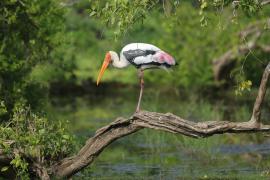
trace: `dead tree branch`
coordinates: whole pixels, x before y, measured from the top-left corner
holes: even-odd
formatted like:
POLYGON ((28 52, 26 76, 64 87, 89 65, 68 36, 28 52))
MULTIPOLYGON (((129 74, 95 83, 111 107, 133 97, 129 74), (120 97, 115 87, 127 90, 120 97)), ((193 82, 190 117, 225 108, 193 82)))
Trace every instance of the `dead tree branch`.
POLYGON ((96 135, 92 138, 87 141, 85 145, 78 154, 72 157, 67 158, 56 164, 52 167, 51 172, 53 174, 57 177, 69 177, 78 172, 93 162, 96 157, 111 143, 116 140, 120 138, 135 132, 143 128, 147 128, 164 131, 177 134, 180 134, 195 138, 206 137, 211 136, 215 134, 234 133, 249 132, 259 132, 270 131, 270 125, 265 125, 260 123, 259 126, 250 121, 248 122, 240 122, 218 121, 214 121, 200 122, 198 123, 183 119, 170 113, 165 114, 153 112, 141 111, 128 119, 120 118, 111 124, 97 131, 96 135))
MULTIPOLYGON (((135 113, 131 118, 118 118, 113 122, 106 126, 96 131, 96 133, 93 137, 88 139, 83 147, 76 155, 65 158, 48 168, 40 162, 33 161, 29 164, 29 168, 35 175, 41 179, 50 179, 51 177, 62 178, 66 178, 70 177, 93 163, 93 162, 106 147, 116 140, 138 131, 144 128, 159 130, 171 133, 185 135, 194 138, 203 138, 215 135, 215 134, 234 133, 245 133, 266 132, 270 132, 270 125, 266 125, 261 122, 261 117, 260 117, 262 105, 266 92, 268 79, 270 74, 270 61, 264 71, 256 100, 253 107, 253 111, 250 120, 243 122, 219 121, 213 121, 195 122, 188 120, 182 118, 170 113, 166 113, 166 114, 154 112, 142 111, 135 113)), ((4 152, 0 150, 0 164, 5 166, 10 164, 13 157, 7 156, 4 152)), ((11 168, 8 177, 14 176, 15 172, 11 168)), ((6 142, 10 144, 14 142, 6 142)))
POLYGON ((270 24, 270 19, 265 20, 267 21, 259 21, 252 24, 248 26, 238 34, 241 41, 249 39, 248 41, 236 47, 229 50, 219 57, 213 60, 213 67, 214 77, 217 82, 225 78, 223 77, 230 73, 230 70, 234 67, 237 58, 247 54, 254 50, 258 50, 265 53, 270 53, 270 47, 266 45, 262 45, 258 44, 258 41, 261 36, 265 30, 265 23, 268 27, 270 24))
MULTIPOLYGON (((185 135, 194 138, 202 138, 211 136, 216 134, 233 133, 245 133, 266 132, 270 132, 270 125, 266 125, 262 123, 260 117, 262 105, 265 96, 270 73, 270 61, 264 71, 256 100, 255 101, 252 115, 250 120, 245 122, 215 121, 195 122, 188 120, 182 118, 170 113, 163 114, 162 113, 143 111, 136 113, 131 118, 118 118, 113 122, 106 126, 96 131, 96 133, 94 137, 88 139, 80 151, 75 155, 71 157, 65 158, 48 168, 37 162, 31 161, 29 170, 35 173, 35 176, 41 179, 50 179, 50 177, 63 178, 70 177, 83 169, 92 163, 107 146, 116 140, 138 131, 144 128, 147 128, 164 131, 171 133, 185 135)), ((8 166, 13 157, 7 156, 0 148, 0 165, 8 166)), ((11 170, 9 177, 14 176, 15 172, 11 170)), ((6 143, 15 143, 10 141, 6 143)))
POLYGON ((164 131, 172 133, 179 134, 195 138, 199 138, 208 137, 216 134, 233 133, 246 133, 270 131, 270 125, 265 125, 260 122, 260 114, 263 100, 266 92, 267 82, 269 78, 270 70, 270 62, 269 62, 263 74, 263 75, 258 93, 254 106, 252 116, 250 120, 246 122, 214 121, 198 122, 193 122, 169 113, 164 114, 155 112, 141 111, 135 114, 131 117, 127 119, 123 118, 119 118, 110 124, 96 131, 95 136, 89 139, 84 146, 78 153, 77 155, 64 159, 56 164, 49 170, 52 175, 60 178, 69 177, 91 164, 94 160, 109 144, 118 139, 140 130, 140 129, 147 128, 164 131))
MULTIPOLYGON (((71 157, 65 158, 48 168, 41 164, 32 160, 30 164, 29 170, 35 174, 35 176, 41 179, 50 179, 50 177, 63 178, 70 177, 83 169, 92 163, 107 146, 116 140, 138 131, 144 128, 147 128, 164 131, 171 133, 185 135, 194 138, 202 138, 211 136, 216 134, 233 133, 245 133, 266 132, 270 132, 270 125, 263 124, 260 117, 262 105, 267 89, 267 84, 270 74, 270 61, 264 71, 256 100, 255 101, 252 115, 250 120, 245 122, 215 121, 195 122, 188 120, 182 118, 170 113, 164 114, 162 113, 143 111, 136 113, 131 118, 118 118, 113 122, 106 126, 96 131, 96 133, 94 137, 88 139, 80 151, 75 155, 71 157)), ((13 157, 7 156, 0 148, 0 165, 4 166, 8 166, 13 157)), ((15 172, 11 169, 10 175, 8 177, 14 176, 15 172)), ((14 143, 12 141, 6 143, 14 143)))
POLYGON ((270 63, 268 63, 263 74, 263 76, 261 80, 261 83, 259 88, 257 97, 254 104, 252 118, 251 117, 251 122, 253 122, 257 124, 261 123, 260 122, 261 107, 264 99, 267 87, 267 83, 269 79, 270 69, 270 63))

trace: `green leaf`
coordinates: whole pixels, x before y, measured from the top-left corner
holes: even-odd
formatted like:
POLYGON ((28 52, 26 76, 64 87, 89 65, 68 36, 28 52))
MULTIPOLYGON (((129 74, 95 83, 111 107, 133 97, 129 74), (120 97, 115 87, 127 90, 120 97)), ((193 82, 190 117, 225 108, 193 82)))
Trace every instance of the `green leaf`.
POLYGON ((3 172, 7 171, 9 167, 7 166, 5 166, 1 168, 1 172, 3 172))
POLYGON ((70 136, 65 134, 65 135, 62 136, 63 138, 68 140, 70 137, 70 136))
POLYGON ((96 11, 92 11, 89 15, 89 16, 93 16, 97 14, 96 11))

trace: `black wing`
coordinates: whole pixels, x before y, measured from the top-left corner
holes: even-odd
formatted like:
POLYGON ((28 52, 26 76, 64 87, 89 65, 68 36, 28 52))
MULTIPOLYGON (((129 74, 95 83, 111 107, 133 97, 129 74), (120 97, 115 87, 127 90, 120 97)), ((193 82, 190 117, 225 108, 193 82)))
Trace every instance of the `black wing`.
POLYGON ((123 54, 128 61, 132 64, 136 66, 138 66, 138 65, 134 63, 134 60, 136 57, 143 56, 153 55, 157 52, 153 50, 147 50, 136 49, 132 50, 124 51, 123 54))

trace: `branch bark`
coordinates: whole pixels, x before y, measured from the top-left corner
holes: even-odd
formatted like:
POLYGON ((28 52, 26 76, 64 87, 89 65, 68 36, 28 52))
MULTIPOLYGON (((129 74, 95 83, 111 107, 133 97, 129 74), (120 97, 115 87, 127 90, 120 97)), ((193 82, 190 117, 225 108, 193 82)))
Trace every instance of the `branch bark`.
POLYGON ((258 125, 259 125, 260 121, 261 109, 264 97, 265 97, 265 95, 267 87, 267 83, 269 79, 270 69, 270 63, 268 63, 268 65, 266 67, 262 77, 260 86, 259 88, 257 97, 254 104, 253 110, 252 117, 250 121, 258 125))
MULTIPOLYGON (((267 88, 267 84, 270 74, 270 62, 268 62, 263 74, 257 97, 254 104, 252 116, 250 120, 245 122, 215 121, 195 122, 188 120, 182 118, 170 113, 166 113, 166 114, 154 112, 142 111, 135 113, 131 118, 118 118, 113 122, 106 126, 96 131, 94 137, 88 139, 83 147, 76 155, 65 158, 48 168, 41 164, 33 161, 30 168, 40 179, 50 179, 50 177, 63 178, 68 178, 80 171, 91 164, 107 146, 116 140, 138 131, 144 128, 148 128, 187 136, 194 138, 205 138, 216 134, 233 133, 243 133, 270 132, 270 125, 266 125, 261 122, 260 113, 267 88)), ((8 165, 13 158, 5 155, 5 154, 0 148, 0 164, 8 165)), ((10 144, 14 142, 6 142, 10 144)))
MULTIPOLYGON (((47 168, 42 164, 32 161, 30 169, 41 179, 50 179, 50 177, 63 178, 68 178, 80 171, 92 163, 107 146, 116 140, 138 131, 144 128, 147 128, 164 131, 171 133, 185 135, 194 138, 205 138, 216 134, 233 133, 243 133, 270 132, 270 125, 266 125, 261 122, 260 113, 267 88, 267 84, 270 74, 270 61, 264 71, 256 100, 255 101, 252 115, 250 120, 245 122, 216 121, 196 122, 184 119, 173 114, 169 113, 164 114, 155 112, 142 111, 135 113, 131 118, 118 118, 113 122, 106 126, 96 131, 96 133, 94 137, 88 139, 80 151, 75 155, 71 157, 65 158, 52 166, 53 167, 47 168)), ((4 165, 8 165, 13 158, 5 155, 5 154, 0 148, 0 164, 4 165)), ((16 172, 11 172, 11 176, 16 172)), ((6 142, 10 144, 14 142, 6 142)))
POLYGON ((64 159, 60 162, 56 164, 51 168, 51 172, 54 176, 63 178, 64 177, 70 177, 84 168, 93 162, 96 157, 111 143, 116 140, 120 138, 135 132, 143 128, 147 128, 164 131, 177 134, 180 134, 195 138, 206 137, 211 136, 215 134, 234 133, 251 132, 259 132, 270 131, 270 125, 265 125, 260 123, 259 126, 250 121, 248 122, 238 122, 220 121, 194 122, 190 121, 169 113, 163 114, 154 112, 142 111, 135 114, 129 119, 120 118, 111 124, 97 131, 96 135, 88 140, 85 145, 78 154, 72 157, 64 159))
POLYGON ((208 137, 216 134, 233 133, 246 133, 270 131, 270 125, 265 125, 260 122, 260 115, 262 104, 265 94, 270 72, 270 61, 265 69, 256 100, 254 104, 253 113, 251 119, 246 122, 214 121, 198 122, 193 122, 182 118, 170 113, 163 114, 155 112, 141 111, 136 113, 131 117, 127 119, 123 118, 119 118, 110 124, 98 130, 97 131, 94 137, 90 138, 79 152, 78 154, 72 157, 66 158, 51 167, 50 172, 54 176, 62 178, 70 177, 92 163, 95 159, 109 144, 118 139, 138 131, 144 128, 147 128, 164 131, 171 133, 180 134, 194 138, 199 138, 208 137))

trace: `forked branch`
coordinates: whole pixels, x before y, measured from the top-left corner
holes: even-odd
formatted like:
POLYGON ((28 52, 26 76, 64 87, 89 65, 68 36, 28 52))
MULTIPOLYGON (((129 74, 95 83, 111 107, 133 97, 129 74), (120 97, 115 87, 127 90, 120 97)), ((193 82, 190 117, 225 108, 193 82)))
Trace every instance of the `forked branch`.
POLYGON ((254 105, 253 114, 250 121, 244 122, 215 121, 199 122, 193 122, 169 113, 164 114, 162 113, 143 111, 138 112, 128 119, 124 118, 118 118, 110 124, 96 131, 95 136, 89 139, 84 146, 78 153, 78 154, 72 157, 66 158, 56 164, 50 169, 50 173, 54 176, 63 178, 64 177, 69 177, 91 164, 98 155, 112 142, 122 137, 126 136, 139 130, 145 128, 155 129, 172 133, 185 135, 193 138, 208 137, 216 134, 233 133, 241 133, 270 131, 270 125, 265 125, 260 122, 260 114, 263 100, 266 92, 267 82, 269 78, 270 70, 270 62, 269 62, 263 74, 257 98, 254 105))

